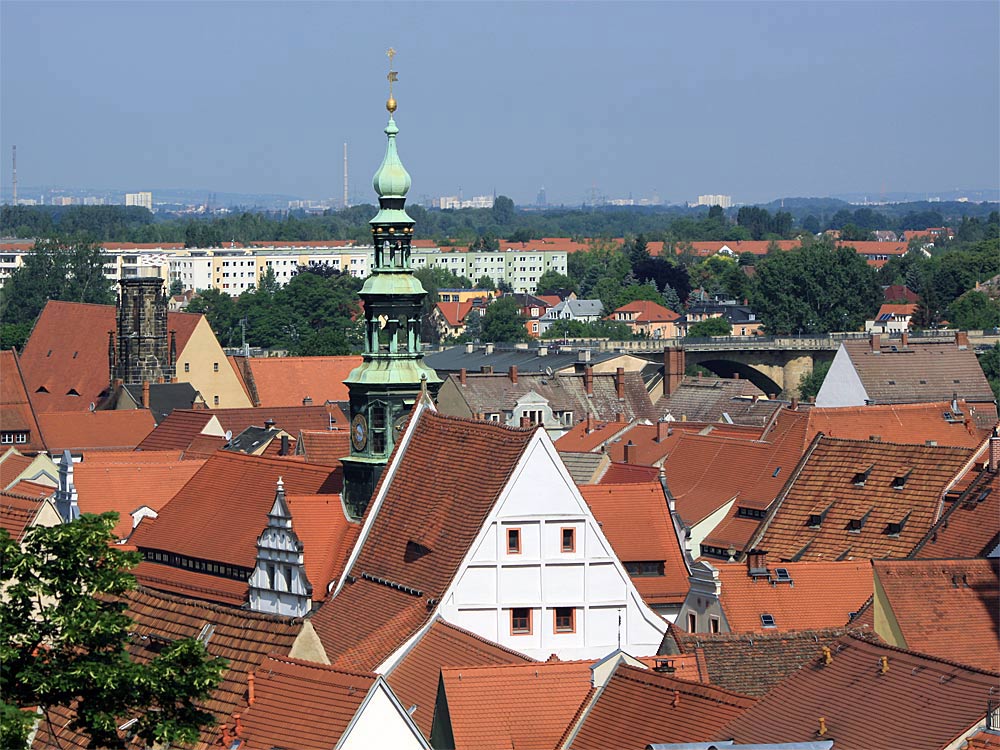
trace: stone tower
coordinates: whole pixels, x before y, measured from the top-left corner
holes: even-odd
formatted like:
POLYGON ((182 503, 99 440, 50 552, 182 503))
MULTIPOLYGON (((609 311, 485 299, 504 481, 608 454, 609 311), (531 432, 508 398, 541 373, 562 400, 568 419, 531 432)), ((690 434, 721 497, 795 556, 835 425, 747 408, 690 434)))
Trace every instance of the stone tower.
POLYGON ((424 387, 434 397, 442 381, 424 362, 420 339, 421 311, 426 291, 412 273, 410 255, 414 221, 405 213, 404 204, 411 181, 397 154, 396 137, 399 132, 393 118, 396 102, 392 95, 392 82, 396 80, 396 73, 390 70, 389 121, 384 131, 388 140, 385 156, 373 179, 373 186, 379 198, 379 212, 371 221, 374 250, 373 268, 360 293, 364 305, 365 325, 365 344, 362 363, 344 381, 349 391, 351 426, 351 455, 343 458, 344 484, 343 498, 348 511, 357 518, 363 514, 415 401, 424 387))
POLYGON ((117 310, 117 332, 109 347, 111 381, 119 379, 125 384, 138 384, 144 382, 169 382, 175 375, 176 347, 172 332, 167 329, 167 299, 161 278, 131 277, 121 279, 117 310))

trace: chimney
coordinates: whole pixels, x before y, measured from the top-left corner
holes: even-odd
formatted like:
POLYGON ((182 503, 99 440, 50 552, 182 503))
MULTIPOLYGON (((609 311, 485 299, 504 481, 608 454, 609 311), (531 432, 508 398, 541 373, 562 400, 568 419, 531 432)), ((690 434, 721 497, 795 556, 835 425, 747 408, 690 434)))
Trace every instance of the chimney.
POLYGON ((264 428, 266 429, 270 429, 274 427, 275 425, 275 420, 272 419, 274 418, 268 418, 264 423, 264 428))
POLYGON ((150 400, 150 385, 148 380, 143 380, 142 385, 142 405, 144 409, 148 409, 150 400))
POLYGON ((873 332, 870 337, 870 349, 871 353, 876 354, 880 354, 881 348, 881 338, 879 333, 875 333, 873 332))
POLYGON ((624 446, 624 463, 629 464, 633 463, 634 459, 635 458, 633 454, 635 450, 635 445, 630 439, 624 446))
POLYGON ((664 420, 657 422, 657 429, 656 442, 661 442, 672 433, 671 426, 669 421, 664 420))
POLYGON ((679 347, 667 347, 664 351, 664 373, 663 388, 665 397, 673 394, 679 386, 684 376, 685 364, 685 353, 683 349, 679 347))
POLYGON ((676 688, 673 693, 671 704, 674 708, 678 707, 680 703, 680 693, 676 688))
POLYGON ((820 736, 825 736, 827 732, 826 722, 824 717, 819 717, 818 721, 819 727, 817 734, 820 736))
POLYGON ((548 347, 546 346, 540 346, 537 351, 538 356, 540 357, 544 357, 548 355, 548 347))
POLYGON ((311 406, 313 403, 313 399, 309 396, 307 396, 303 398, 302 403, 303 406, 311 406))
POLYGON ((241 713, 233 713, 234 727, 234 733, 235 737, 241 737, 243 729, 241 721, 241 713))
POLYGON ((625 423, 626 421, 625 413, 623 412, 617 412, 616 414, 615 421, 618 423, 625 423))
POLYGON ((474 351, 474 344, 470 342, 466 344, 465 350, 467 354, 472 354, 474 351))
POLYGON ((255 701, 255 675, 253 672, 249 672, 247 677, 248 689, 247 700, 248 706, 252 706, 255 701))
POLYGON ((584 363, 589 363, 591 360, 591 351, 588 349, 582 349, 578 351, 578 361, 584 363))
POLYGON ((739 372, 734 372, 731 379, 738 380, 740 379, 740 375, 739 372))
POLYGON ((586 434, 591 434, 594 430, 594 424, 593 415, 589 414, 588 413, 586 421, 586 434))
POLYGON ((901 345, 903 348, 907 348, 909 343, 909 333, 906 329, 901 334, 901 345))
POLYGON ((969 349, 969 339, 967 331, 956 331, 955 342, 960 350, 969 349))
POLYGON ((485 354, 488 356, 493 354, 494 352, 494 344, 492 343, 487 343, 485 349, 485 354))
POLYGON ((768 576, 767 561, 767 551, 758 549, 752 549, 747 552, 747 557, 748 575, 753 578, 768 576))
POLYGON ((516 365, 511 365, 509 369, 509 377, 512 384, 518 384, 518 369, 516 365))
POLYGON ((791 410, 796 411, 798 410, 799 400, 797 396, 793 396, 791 400, 791 407, 790 405, 791 410))
POLYGON ((993 435, 989 438, 988 459, 988 467, 990 471, 997 472, 1000 467, 1000 428, 994 426, 993 435))
POLYGON ((281 436, 280 443, 279 456, 285 456, 289 455, 289 436, 285 434, 281 436))
POLYGON ((531 417, 523 414, 520 418, 520 427, 525 428, 529 428, 532 426, 532 422, 531 417))
POLYGON ((832 663, 833 660, 832 651, 829 646, 824 646, 821 650, 821 656, 823 660, 824 665, 828 665, 832 663))
POLYGON ((623 367, 618 367, 616 370, 616 380, 615 378, 617 398, 620 400, 624 399, 624 375, 625 371, 623 367))
POLYGON ((584 386, 585 392, 587 396, 593 396, 593 371, 592 366, 588 364, 585 366, 583 374, 584 386))
POLYGON ((462 386, 466 385, 467 379, 467 372, 466 368, 461 368, 459 371, 459 381, 462 386))

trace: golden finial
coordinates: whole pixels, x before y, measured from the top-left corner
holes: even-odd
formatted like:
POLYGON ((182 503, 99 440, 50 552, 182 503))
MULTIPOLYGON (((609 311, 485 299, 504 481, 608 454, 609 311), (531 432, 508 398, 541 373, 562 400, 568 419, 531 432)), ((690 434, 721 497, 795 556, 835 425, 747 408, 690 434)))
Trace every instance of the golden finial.
POLYGON ((392 84, 398 80, 397 72, 392 69, 392 61, 397 52, 394 49, 390 47, 387 52, 387 56, 389 57, 389 71, 387 76, 389 83, 389 97, 386 104, 386 107, 390 115, 396 110, 397 106, 396 101, 393 96, 392 89, 392 84))

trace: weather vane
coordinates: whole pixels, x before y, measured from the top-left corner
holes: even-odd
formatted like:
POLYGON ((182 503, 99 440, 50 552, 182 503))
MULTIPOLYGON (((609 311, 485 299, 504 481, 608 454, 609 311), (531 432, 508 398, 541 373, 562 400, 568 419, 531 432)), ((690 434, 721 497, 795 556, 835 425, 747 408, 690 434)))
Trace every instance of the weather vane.
POLYGON ((393 96, 393 83, 399 79, 396 71, 392 70, 392 62, 396 52, 391 46, 386 53, 389 59, 389 70, 387 78, 389 83, 389 98, 387 102, 387 109, 391 115, 396 109, 396 102, 393 96))

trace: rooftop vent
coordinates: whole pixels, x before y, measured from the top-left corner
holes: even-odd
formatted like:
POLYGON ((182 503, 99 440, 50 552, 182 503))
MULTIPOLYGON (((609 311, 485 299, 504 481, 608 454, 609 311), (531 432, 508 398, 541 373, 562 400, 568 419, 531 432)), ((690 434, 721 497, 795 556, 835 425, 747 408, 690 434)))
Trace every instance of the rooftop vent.
POLYGON ((905 525, 910 515, 909 511, 903 518, 896 522, 888 522, 885 533, 889 536, 897 537, 905 527, 905 525))
POLYGON ((853 518, 848 521, 847 530, 851 532, 860 532, 865 525, 873 509, 869 509, 864 515, 858 518, 853 518))
POLYGON ((810 513, 807 524, 811 528, 819 528, 822 524, 831 508, 834 503, 830 503, 826 508, 819 512, 810 513))

